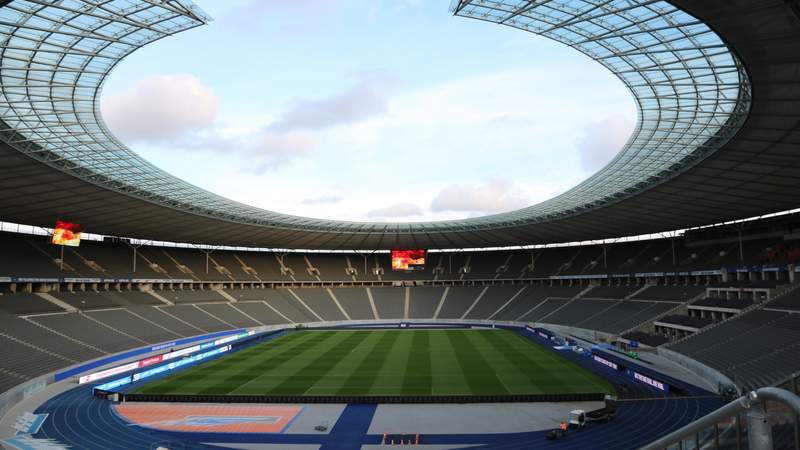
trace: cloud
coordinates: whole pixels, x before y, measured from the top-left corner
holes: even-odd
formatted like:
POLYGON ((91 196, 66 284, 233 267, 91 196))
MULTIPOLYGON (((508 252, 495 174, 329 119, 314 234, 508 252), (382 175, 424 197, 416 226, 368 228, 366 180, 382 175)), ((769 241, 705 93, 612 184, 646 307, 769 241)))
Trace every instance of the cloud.
POLYGON ((268 128, 272 130, 282 132, 302 129, 309 130, 317 130, 339 125, 354 123, 386 112, 388 108, 385 87, 385 83, 365 80, 356 84, 345 92, 321 99, 297 101, 274 122, 268 128))
POLYGON ((610 162, 623 147, 631 135, 635 125, 630 119, 615 114, 599 122, 591 123, 585 127, 583 138, 579 141, 578 146, 582 167, 589 172, 598 170, 610 162))
POLYGON ((522 195, 514 190, 512 184, 502 179, 491 179, 483 183, 477 184, 452 184, 441 190, 431 203, 431 210, 435 212, 453 211, 490 214, 519 209, 530 205, 529 201, 522 195))
POLYGON ((317 139, 309 133, 296 131, 281 133, 266 132, 262 130, 248 131, 239 131, 218 124, 211 129, 200 133, 188 133, 180 138, 170 141, 164 149, 179 152, 186 152, 201 151, 213 153, 225 158, 234 158, 244 165, 240 172, 254 174, 261 174, 271 171, 288 164, 293 160, 311 155, 317 143, 317 139))
POLYGON ((398 203, 386 207, 368 211, 366 215, 369 218, 393 218, 406 217, 419 216, 423 214, 423 211, 417 206, 411 203, 398 203))
MULTIPOLYGON (((225 109, 209 128, 191 131, 181 137, 163 142, 145 155, 162 167, 173 168, 192 182, 240 201, 271 210, 297 215, 348 220, 407 221, 460 219, 522 208, 566 190, 586 177, 578 145, 591 124, 620 111, 630 102, 627 91, 619 102, 610 94, 618 80, 603 90, 585 80, 587 71, 571 67, 517 68, 447 80, 396 85, 394 89, 382 90, 379 78, 392 75, 375 70, 357 70, 357 64, 344 75, 346 84, 320 85, 330 94, 295 93, 289 102, 269 103, 259 96, 248 98, 257 104, 225 109), (339 126, 340 118, 329 112, 323 118, 301 114, 303 108, 320 107, 326 111, 337 110, 356 94, 367 92, 382 98, 385 112, 363 118, 356 113, 345 116, 350 122, 339 126), (569 89, 534 89, 530 86, 561 86, 542 76, 554 71, 569 89), (341 195, 341 201, 326 203, 324 197, 341 195), (392 181, 401 173, 405 179, 400 185, 392 181), (253 186, 269 186, 269 195, 253 186), (490 179, 501 173, 503 181, 490 179)), ((633 122, 636 110, 632 108, 627 120, 633 122)), ((603 131, 603 124, 592 127, 597 131, 603 131)))
POLYGON ((495 127, 507 127, 511 128, 518 127, 527 127, 535 125, 537 123, 535 121, 527 117, 516 116, 508 114, 503 114, 492 118, 488 121, 489 125, 495 127))
POLYGON ((317 205, 332 204, 341 202, 342 197, 337 195, 326 195, 312 198, 308 198, 301 200, 300 204, 309 205, 317 205))
MULTIPOLYGON (((382 113, 387 110, 387 101, 383 87, 391 84, 390 77, 364 74, 372 78, 363 80, 344 92, 321 99, 296 101, 288 110, 278 115, 278 118, 254 133, 256 137, 254 142, 228 142, 223 146, 243 154, 252 159, 245 172, 261 174, 288 164, 295 159, 308 156, 313 153, 317 140, 315 133, 334 126, 354 123, 382 113)), ((208 136, 209 141, 219 141, 216 137, 208 136)))
POLYGON ((285 133, 268 133, 262 136, 256 145, 246 150, 250 159, 250 165, 244 170, 247 172, 261 174, 274 170, 296 158, 308 156, 313 151, 316 141, 314 137, 307 133, 301 132, 289 132, 285 133))
POLYGON ((130 88, 104 101, 102 107, 104 119, 111 130, 123 140, 136 141, 164 141, 180 137, 188 132, 210 127, 218 115, 219 101, 213 90, 205 85, 193 75, 155 75, 142 80, 130 88))
POLYGON ((174 131, 170 136, 174 139, 164 139, 166 135, 161 134, 162 142, 170 144, 167 148, 177 150, 199 150, 215 152, 225 156, 238 157, 246 162, 243 173, 262 174, 286 165, 297 159, 309 156, 313 153, 325 128, 361 121, 387 110, 384 86, 389 87, 393 82, 391 76, 382 72, 373 71, 355 74, 363 79, 345 92, 321 99, 297 101, 282 113, 276 115, 265 115, 243 126, 237 121, 216 121, 203 129, 194 129, 184 126, 181 133, 174 131))

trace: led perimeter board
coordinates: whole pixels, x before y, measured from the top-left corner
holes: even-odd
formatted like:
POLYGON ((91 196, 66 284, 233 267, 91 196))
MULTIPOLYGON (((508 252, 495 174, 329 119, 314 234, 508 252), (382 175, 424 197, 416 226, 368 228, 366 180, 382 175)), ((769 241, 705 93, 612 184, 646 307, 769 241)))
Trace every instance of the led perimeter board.
POLYGON ((393 271, 411 271, 424 270, 426 258, 426 250, 391 250, 392 268, 393 271))

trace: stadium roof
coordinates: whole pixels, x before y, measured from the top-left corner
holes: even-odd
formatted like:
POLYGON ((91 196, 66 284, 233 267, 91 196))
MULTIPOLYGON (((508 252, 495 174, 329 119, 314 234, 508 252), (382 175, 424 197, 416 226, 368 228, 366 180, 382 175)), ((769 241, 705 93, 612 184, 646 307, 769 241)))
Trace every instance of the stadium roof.
POLYGON ((191 185, 150 164, 116 139, 105 126, 99 113, 99 98, 104 80, 122 58, 149 42, 207 23, 209 19, 197 6, 186 0, 113 0, 102 2, 84 0, 13 0, 0 3, 0 122, 0 220, 50 227, 57 217, 77 221, 94 233, 170 241, 267 247, 373 249, 400 247, 450 248, 499 246, 586 240, 644 234, 753 216, 798 207, 800 182, 800 14, 796 2, 777 0, 538 0, 456 0, 450 5, 453 14, 507 25, 554 39, 586 54, 616 74, 630 89, 640 110, 637 126, 626 146, 606 167, 574 188, 550 200, 516 211, 471 219, 418 223, 369 223, 332 221, 285 215, 237 203, 191 185))

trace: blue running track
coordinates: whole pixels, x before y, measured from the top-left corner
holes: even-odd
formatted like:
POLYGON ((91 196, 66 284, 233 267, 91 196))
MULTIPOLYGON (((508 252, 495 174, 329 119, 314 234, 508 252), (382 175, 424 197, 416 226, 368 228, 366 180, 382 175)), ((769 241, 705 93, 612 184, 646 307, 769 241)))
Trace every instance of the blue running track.
MULTIPOLYGON (((81 450, 132 450, 151 449, 155 443, 171 443, 175 449, 222 449, 204 442, 296 444, 320 445, 322 450, 355 449, 365 444, 380 444, 383 435, 367 433, 376 409, 376 405, 347 405, 329 434, 193 433, 156 430, 131 425, 115 414, 110 402, 93 397, 91 386, 79 386, 52 398, 38 408, 35 413, 48 413, 49 417, 35 437, 51 438, 81 450)), ((588 425, 586 429, 569 432, 566 437, 557 441, 546 441, 547 430, 518 433, 422 434, 420 444, 477 445, 481 449, 524 449, 534 447, 538 449, 634 449, 690 422, 721 406, 721 399, 709 392, 684 384, 685 396, 666 396, 660 391, 647 385, 635 382, 628 376, 572 352, 561 352, 562 356, 568 358, 608 379, 617 385, 626 384, 628 389, 620 400, 616 418, 610 423, 588 425)), ((540 344, 547 345, 547 341, 536 339, 540 344)))

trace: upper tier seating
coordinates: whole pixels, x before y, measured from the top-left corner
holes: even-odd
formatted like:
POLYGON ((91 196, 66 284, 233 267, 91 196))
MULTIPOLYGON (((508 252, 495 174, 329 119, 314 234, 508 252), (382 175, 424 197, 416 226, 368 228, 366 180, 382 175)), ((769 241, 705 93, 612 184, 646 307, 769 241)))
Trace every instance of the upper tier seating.
MULTIPOLYGON (((614 244, 504 251, 429 253, 426 268, 417 272, 392 272, 389 254, 385 253, 362 254, 356 253, 284 253, 220 250, 207 253, 195 248, 140 246, 135 249, 123 243, 104 243, 86 240, 77 248, 65 249, 63 267, 57 261, 60 257, 60 249, 48 244, 45 237, 0 232, 0 243, 4 256, 0 261, 0 277, 58 277, 149 278, 222 282, 295 281, 384 281, 430 279, 445 280, 544 278, 555 275, 577 275, 710 269, 767 263, 784 264, 800 261, 800 252, 788 250, 790 243, 776 238, 745 241, 742 251, 744 259, 739 258, 738 243, 734 241, 722 244, 688 246, 685 242, 666 239, 629 242, 614 244)), ((599 288, 591 296, 595 298, 622 298, 632 292, 627 286, 616 286, 607 291, 599 288)), ((696 287, 686 287, 669 294, 668 300, 684 300, 697 295, 696 287)), ((650 288, 650 297, 640 298, 654 300, 656 288, 650 288)), ((765 286, 775 283, 767 280, 765 286)))
MULTIPOLYGON (((336 254, 312 254, 307 257, 312 266, 318 270, 320 279, 324 281, 331 281, 350 280, 353 278, 346 273, 347 265, 346 259, 336 254)), ((354 266, 358 269, 358 264, 354 266)), ((352 265, 357 262, 351 262, 352 265)), ((305 267, 303 270, 308 271, 305 267)))

